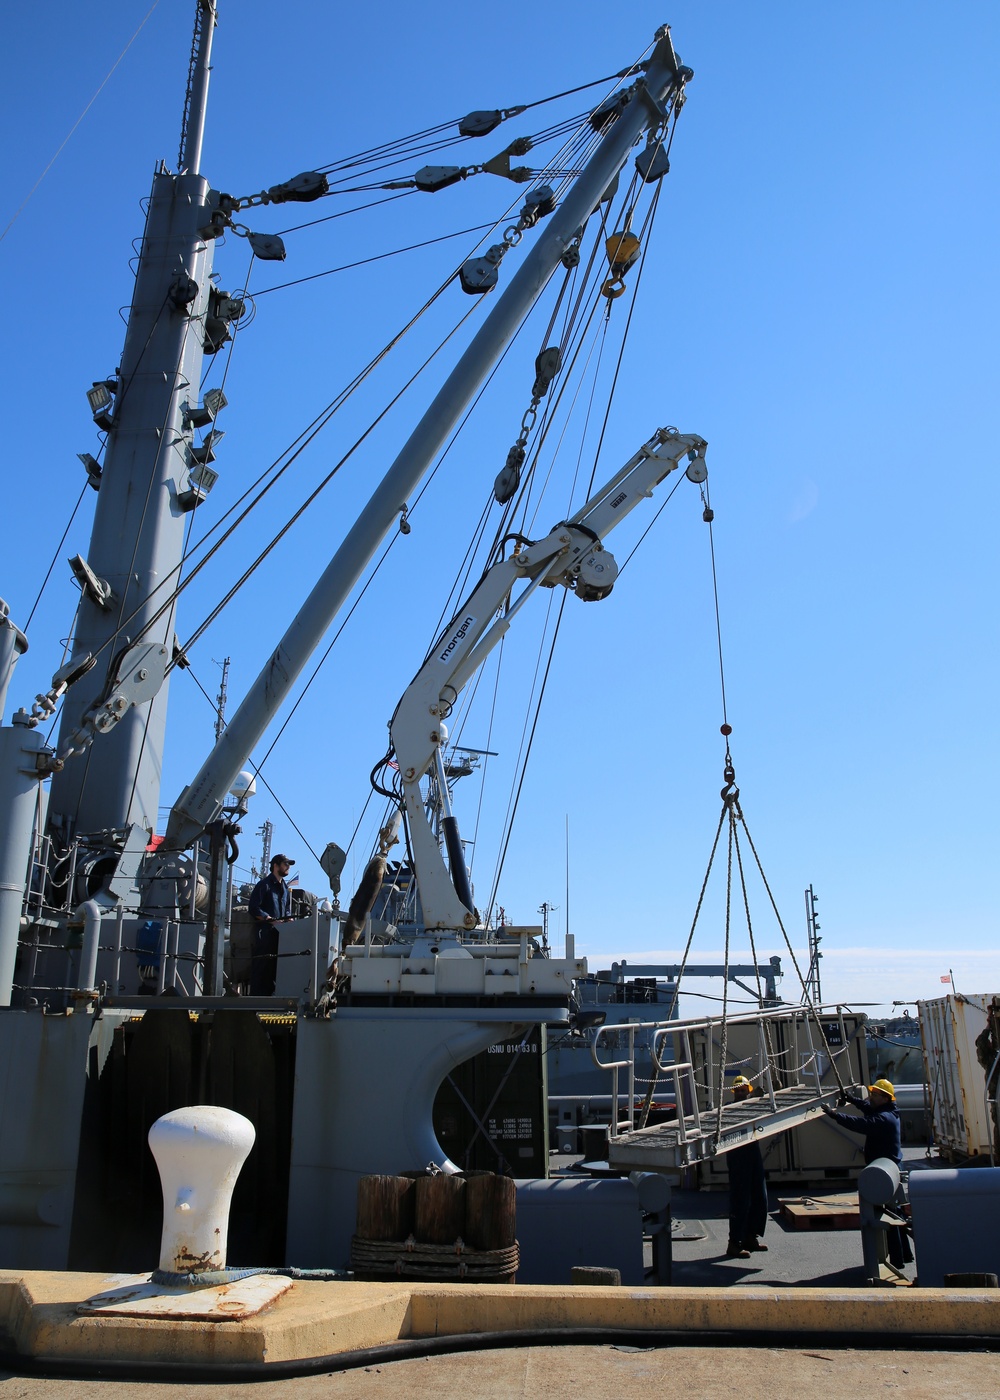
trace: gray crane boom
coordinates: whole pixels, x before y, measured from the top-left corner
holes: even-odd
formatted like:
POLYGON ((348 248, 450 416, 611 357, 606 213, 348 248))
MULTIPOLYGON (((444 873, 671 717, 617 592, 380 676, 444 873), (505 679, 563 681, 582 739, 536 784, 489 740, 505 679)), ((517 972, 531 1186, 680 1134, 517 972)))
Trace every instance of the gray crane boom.
POLYGON ((692 75, 680 66, 666 27, 660 30, 644 76, 634 83, 629 101, 602 138, 594 154, 562 202, 546 220, 534 246, 396 458, 281 639, 196 777, 181 793, 170 814, 165 845, 179 850, 194 841, 217 815, 232 782, 278 710, 406 502, 502 352, 576 240, 645 129, 664 121, 664 104, 692 75))

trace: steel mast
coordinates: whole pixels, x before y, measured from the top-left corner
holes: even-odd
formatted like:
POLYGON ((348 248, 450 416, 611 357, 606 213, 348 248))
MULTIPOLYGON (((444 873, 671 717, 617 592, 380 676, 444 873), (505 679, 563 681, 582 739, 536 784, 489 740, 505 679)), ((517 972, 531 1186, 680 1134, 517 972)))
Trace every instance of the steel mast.
MULTIPOLYGON (((215 293, 211 283, 214 243, 200 232, 210 221, 208 181, 199 173, 216 11, 215 0, 198 0, 177 174, 160 165, 154 176, 121 365, 109 380, 96 383, 89 396, 98 427, 108 434, 88 555, 75 570, 83 588, 75 634, 75 652, 96 655, 99 663, 69 689, 63 705, 59 745, 72 735, 104 686, 114 659, 130 641, 143 637, 167 592, 156 588, 179 578, 187 514, 202 497, 191 489, 193 430, 190 410, 196 410, 206 343, 206 316, 215 293)), ((100 754, 74 755, 52 779, 49 828, 62 843, 77 833, 125 827, 132 821, 154 830, 158 808, 168 690, 165 682, 153 699, 132 708, 100 742, 100 754)), ((171 607, 147 636, 172 650, 174 615, 171 607)))

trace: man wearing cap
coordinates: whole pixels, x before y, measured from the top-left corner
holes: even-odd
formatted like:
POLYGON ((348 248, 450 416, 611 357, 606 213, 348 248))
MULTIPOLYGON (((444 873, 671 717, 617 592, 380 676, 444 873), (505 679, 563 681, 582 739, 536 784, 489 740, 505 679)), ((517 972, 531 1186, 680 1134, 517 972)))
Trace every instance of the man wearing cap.
POLYGON ((845 1092, 840 1096, 839 1103, 852 1105, 861 1111, 861 1116, 837 1111, 824 1103, 823 1112, 842 1126, 865 1137, 864 1158, 866 1165, 879 1158, 890 1158, 898 1167, 902 1164, 900 1119, 896 1105, 894 1086, 887 1079, 879 1079, 869 1087, 869 1097, 867 1101, 858 1096, 845 1092))
POLYGON ((255 921, 249 990, 251 996, 272 996, 275 990, 279 937, 278 924, 291 921, 291 893, 287 883, 288 872, 295 861, 283 854, 277 854, 270 860, 270 873, 256 884, 250 898, 248 908, 251 918, 255 921))
MULTIPOLYGON (((768 1203, 766 1179, 760 1147, 755 1140, 733 1149, 726 1154, 730 1191, 730 1212, 729 1239, 726 1251, 726 1258, 750 1259, 752 1253, 766 1251, 768 1247, 761 1240, 768 1219, 768 1203)), ((753 1083, 743 1075, 737 1075, 733 1081, 732 1090, 734 1102, 743 1102, 754 1094, 753 1083)))

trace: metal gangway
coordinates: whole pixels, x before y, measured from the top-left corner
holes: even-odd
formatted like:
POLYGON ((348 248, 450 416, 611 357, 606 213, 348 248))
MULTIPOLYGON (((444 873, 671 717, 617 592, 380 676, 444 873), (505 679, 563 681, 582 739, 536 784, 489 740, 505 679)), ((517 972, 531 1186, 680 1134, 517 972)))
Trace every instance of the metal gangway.
POLYGON ((609 1165, 614 1168, 667 1172, 708 1160, 750 1142, 764 1139, 813 1120, 847 1083, 860 1081, 866 1071, 864 1044, 865 1017, 837 1007, 778 1007, 732 1017, 608 1024, 595 1029, 590 1048, 595 1063, 611 1075, 611 1105, 628 1102, 625 1118, 613 1111, 609 1139, 609 1165), (635 1126, 637 1107, 648 1110, 658 1083, 673 1087, 677 1118, 651 1126, 635 1126), (652 1070, 647 1094, 637 1096, 637 1037, 647 1043, 652 1070), (730 1098, 732 1077, 743 1074, 759 1092, 739 1103, 730 1098), (618 1095, 622 1073, 627 1076, 627 1094, 618 1095), (618 1054, 614 1060, 602 1058, 602 1052, 618 1054), (674 1058, 666 1058, 669 1041, 674 1058))

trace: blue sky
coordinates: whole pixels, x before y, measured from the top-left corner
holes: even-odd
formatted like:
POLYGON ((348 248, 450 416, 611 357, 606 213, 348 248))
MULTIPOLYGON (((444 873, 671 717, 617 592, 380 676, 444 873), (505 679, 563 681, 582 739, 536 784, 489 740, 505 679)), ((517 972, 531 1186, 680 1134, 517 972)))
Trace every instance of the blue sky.
MULTIPOLYGON (((305 0, 285 12, 251 1, 221 6, 203 170, 215 184, 239 194, 476 108, 528 102, 625 67, 669 18, 678 50, 696 74, 676 138, 600 466, 607 476, 665 422, 708 438, 729 716, 746 819, 792 940, 804 945, 802 889, 812 882, 821 900, 827 996, 880 1003, 938 994, 949 966, 961 991, 1000 988, 995 890, 996 442, 997 6, 971 2, 942 13, 928 4, 684 3, 609 17, 606 5, 546 10, 514 0, 499 15, 449 3, 342 10, 305 0)), ((498 897, 515 922, 534 922, 543 899, 564 928, 567 814, 570 834, 570 927, 592 964, 680 955, 717 820, 723 749, 707 533, 694 487, 678 493, 603 604, 568 602, 498 897)), ((22 626, 82 484, 76 452, 96 450, 83 390, 119 362, 132 253, 155 160, 175 161, 192 3, 162 0, 2 242, 6 311, 8 537, 0 588, 22 626)), ((420 661, 493 478, 518 430, 547 308, 536 333, 508 357, 476 420, 447 459, 263 771, 315 851, 354 832, 396 700, 420 661)), ((198 521, 203 529, 315 414, 462 257, 462 239, 261 297, 232 357, 219 485, 198 521)), ((100 14, 57 0, 42 27, 25 8, 9 17, 1 92, 8 143, 0 227, 6 226, 150 7, 110 0, 100 14)), ((387 423, 195 648, 192 670, 212 694, 229 655, 231 706, 245 690, 442 374, 438 369, 387 423)), ((494 219, 519 191, 487 178, 287 236, 288 262, 254 269, 253 290, 494 219)), ((488 770, 473 862, 479 898, 490 888, 545 608, 543 600, 509 647, 492 731, 485 680, 462 741, 501 751, 488 770)), ((245 550, 310 490, 391 390, 388 374, 316 441, 247 539, 186 596, 178 631, 187 637, 240 569, 245 550)), ((10 700, 28 704, 58 665, 75 598, 64 559, 86 548, 91 500, 85 500, 35 617, 10 700)), ((174 677, 163 804, 191 778, 211 742, 213 712, 184 675, 174 677)), ((275 846, 299 854, 304 883, 321 890, 325 879, 279 809, 261 792, 248 825, 275 820, 275 846)), ((694 946, 700 961, 721 954, 721 889, 712 888, 694 946)), ((416 365, 466 302, 457 288, 401 362, 416 365)), ((239 286, 248 266, 245 245, 231 237, 215 260, 225 286, 239 286)), ((764 956, 784 950, 765 901, 752 891, 756 938, 764 956)), ((479 778, 456 793, 464 834, 476 829, 479 778)), ((474 148, 480 159, 533 125, 528 114, 474 148)), ((370 805, 351 857, 363 865, 379 815, 370 805)), ((306 221, 274 209, 254 216, 265 232, 306 221)), ((649 517, 637 525, 613 550, 624 560, 649 517)))

